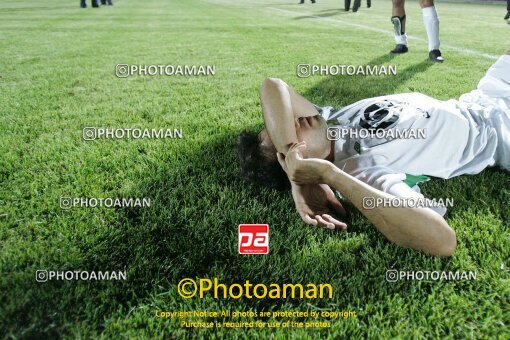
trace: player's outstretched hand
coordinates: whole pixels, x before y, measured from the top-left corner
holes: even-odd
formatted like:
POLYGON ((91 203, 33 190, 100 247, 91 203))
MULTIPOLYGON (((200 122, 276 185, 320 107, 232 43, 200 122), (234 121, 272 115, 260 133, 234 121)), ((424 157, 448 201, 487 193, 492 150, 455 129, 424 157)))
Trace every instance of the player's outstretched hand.
POLYGON ((305 223, 316 226, 324 227, 330 229, 346 229, 347 225, 343 222, 339 221, 335 216, 345 216, 345 210, 329 186, 325 184, 317 184, 299 185, 295 183, 292 183, 292 194, 296 208, 301 218, 305 223))
POLYGON ((278 161, 292 182, 302 185, 305 184, 320 184, 324 183, 324 176, 333 164, 325 160, 314 158, 304 159, 302 156, 302 151, 306 150, 306 142, 301 142, 292 145, 289 149, 286 156, 280 153, 277 153, 278 161))

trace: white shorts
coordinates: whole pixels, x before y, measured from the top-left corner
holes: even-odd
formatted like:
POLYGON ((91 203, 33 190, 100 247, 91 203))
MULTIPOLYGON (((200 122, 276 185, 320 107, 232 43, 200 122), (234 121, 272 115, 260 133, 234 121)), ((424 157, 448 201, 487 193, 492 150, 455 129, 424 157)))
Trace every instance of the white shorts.
POLYGON ((491 123, 496 130, 498 138, 498 144, 495 157, 497 165, 509 171, 510 171, 510 55, 503 55, 490 68, 478 84, 477 89, 460 97, 460 101, 468 103, 478 104, 483 107, 489 116, 491 123))

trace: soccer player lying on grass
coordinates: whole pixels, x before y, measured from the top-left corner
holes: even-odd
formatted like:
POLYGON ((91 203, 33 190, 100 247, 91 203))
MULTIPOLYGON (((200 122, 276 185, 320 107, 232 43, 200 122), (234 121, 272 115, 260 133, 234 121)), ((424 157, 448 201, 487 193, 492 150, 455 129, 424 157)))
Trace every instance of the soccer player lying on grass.
POLYGON ((402 246, 422 250, 433 255, 450 256, 456 247, 456 235, 443 218, 445 211, 444 207, 436 207, 435 211, 427 207, 376 207, 364 210, 363 203, 364 196, 389 201, 397 198, 425 200, 417 188, 415 179, 423 175, 446 179, 465 174, 477 174, 487 167, 498 165, 510 171, 510 50, 490 68, 478 85, 478 89, 461 96, 459 100, 440 101, 419 93, 399 94, 366 99, 337 110, 317 107, 298 94, 282 80, 271 78, 265 80, 260 91, 265 127, 259 134, 245 132, 237 139, 240 167, 243 177, 280 189, 290 185, 296 208, 305 223, 330 228, 346 228, 345 224, 331 215, 346 213, 330 188, 335 189, 348 199, 391 241, 402 246), (426 129, 426 139, 390 139, 348 137, 330 141, 327 137, 328 121, 351 131, 370 130, 426 129))

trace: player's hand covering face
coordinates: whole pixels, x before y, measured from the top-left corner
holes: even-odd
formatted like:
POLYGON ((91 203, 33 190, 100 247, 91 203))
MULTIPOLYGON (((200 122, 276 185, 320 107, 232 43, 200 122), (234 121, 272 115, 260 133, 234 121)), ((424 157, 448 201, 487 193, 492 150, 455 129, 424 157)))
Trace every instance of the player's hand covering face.
POLYGON ((314 158, 304 159, 303 154, 306 150, 306 142, 300 142, 291 146, 286 156, 280 153, 277 153, 278 161, 292 182, 302 185, 307 184, 320 184, 325 183, 324 176, 333 165, 328 161, 321 159, 314 158))

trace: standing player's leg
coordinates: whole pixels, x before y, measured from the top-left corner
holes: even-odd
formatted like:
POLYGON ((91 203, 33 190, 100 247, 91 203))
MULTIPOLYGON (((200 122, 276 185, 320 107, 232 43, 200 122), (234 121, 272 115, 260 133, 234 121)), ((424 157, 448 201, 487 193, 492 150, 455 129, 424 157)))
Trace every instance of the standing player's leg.
POLYGON ((504 18, 504 20, 506 20, 510 19, 510 0, 507 0, 507 13, 504 18))
MULTIPOLYGON (((367 0, 367 8, 370 8, 371 6, 371 0, 367 0)), ((509 1, 510 1, 510 0, 507 0, 509 1)))
POLYGON ((80 6, 81 8, 85 8, 87 7, 86 0, 80 0, 80 6))
POLYGON ((359 8, 361 5, 361 0, 354 0, 353 7, 353 12, 357 12, 359 8))
POLYGON ((436 9, 434 4, 434 0, 420 0, 420 5, 422 9, 423 19, 425 27, 428 37, 429 59, 434 62, 443 62, 444 60, 439 49, 440 45, 439 32, 439 20, 436 9))
POLYGON ((349 11, 350 10, 351 0, 345 0, 344 3, 344 5, 345 11, 349 11))
POLYGON ((407 42, 407 36, 405 33, 405 24, 406 20, 405 9, 405 0, 392 0, 392 16, 391 21, 393 24, 395 33, 395 37, 396 47, 390 52, 397 54, 405 53, 408 51, 407 42))

